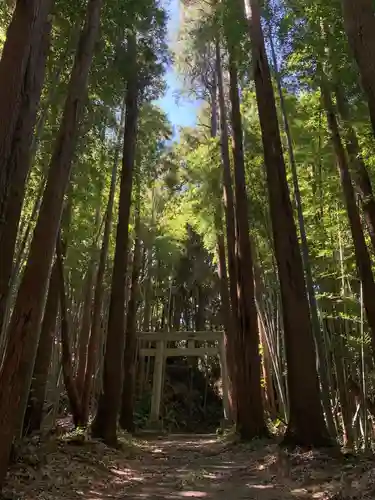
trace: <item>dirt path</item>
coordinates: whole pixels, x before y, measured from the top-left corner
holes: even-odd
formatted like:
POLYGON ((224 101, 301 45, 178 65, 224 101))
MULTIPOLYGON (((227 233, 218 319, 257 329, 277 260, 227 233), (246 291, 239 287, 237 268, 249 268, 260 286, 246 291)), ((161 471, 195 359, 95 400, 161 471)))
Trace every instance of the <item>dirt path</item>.
POLYGON ((281 452, 276 444, 256 443, 249 445, 235 445, 222 443, 213 436, 180 436, 142 440, 135 446, 125 442, 120 450, 112 450, 99 443, 87 443, 79 446, 56 441, 44 444, 26 452, 11 469, 4 499, 50 500, 75 499, 98 500, 123 500, 130 499, 177 500, 192 498, 200 498, 210 500, 231 500, 254 499, 258 500, 329 499, 375 498, 375 489, 373 483, 375 476, 375 463, 371 460, 357 461, 331 458, 321 453, 297 453, 290 455, 281 452))

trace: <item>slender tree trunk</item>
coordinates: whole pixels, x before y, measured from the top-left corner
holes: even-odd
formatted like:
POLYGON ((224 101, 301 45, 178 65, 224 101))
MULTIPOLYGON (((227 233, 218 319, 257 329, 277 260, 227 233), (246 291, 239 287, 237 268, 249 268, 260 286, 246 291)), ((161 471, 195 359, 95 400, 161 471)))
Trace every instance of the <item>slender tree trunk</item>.
POLYGON ((56 247, 57 258, 58 285, 60 302, 61 320, 61 334, 62 356, 62 367, 64 382, 68 397, 74 425, 77 427, 83 424, 82 408, 73 371, 73 362, 71 350, 71 344, 69 332, 69 322, 66 298, 66 291, 64 273, 63 250, 62 245, 61 238, 59 235, 56 247))
POLYGON ((372 127, 375 135, 375 14, 373 0, 341 0, 343 12, 345 30, 353 53, 358 66, 364 90, 367 96, 372 127))
POLYGON ((216 46, 216 67, 218 82, 220 120, 221 126, 220 130, 221 136, 221 149, 223 172, 223 196, 226 224, 226 232, 228 251, 228 264, 231 306, 233 316, 237 329, 238 317, 237 277, 236 246, 236 228, 233 187, 230 160, 228 132, 228 128, 225 99, 224 86, 221 62, 221 57, 219 44, 217 41, 216 46))
MULTIPOLYGON (((66 233, 68 233, 68 229, 70 225, 71 217, 71 210, 72 208, 71 197, 68 197, 66 208, 64 212, 63 221, 64 228, 66 228, 66 233)), ((23 411, 20 415, 20 420, 18 424, 16 436, 22 436, 24 426, 24 415, 23 411)), ((25 392, 22 397, 26 400, 20 400, 19 405, 20 408, 27 408, 28 401, 30 397, 30 392, 28 393, 25 392)), ((57 290, 59 287, 59 283, 57 280, 57 290)), ((49 282, 51 285, 51 276, 49 282)), ((37 354, 39 350, 39 343, 38 348, 37 354)), ((34 368, 35 370, 35 365, 34 368)))
POLYGON ((59 287, 57 262, 56 260, 52 270, 50 281, 47 300, 43 320, 38 348, 30 391, 28 405, 25 416, 23 426, 23 431, 24 435, 31 434, 39 431, 42 423, 43 415, 43 410, 46 394, 48 377, 56 331, 56 326, 59 304, 59 287))
POLYGON ((85 376, 87 369, 87 365, 88 355, 90 336, 92 316, 93 296, 93 289, 96 264, 96 251, 98 236, 100 233, 100 205, 98 205, 96 212, 95 231, 91 248, 91 256, 87 271, 84 296, 81 326, 78 342, 78 365, 76 379, 78 392, 83 401, 83 396, 85 381, 85 376))
MULTIPOLYGON (((235 367, 234 350, 235 339, 239 325, 238 308, 237 285, 236 239, 236 228, 233 187, 230 160, 227 117, 223 77, 221 62, 221 56, 219 43, 217 40, 216 45, 216 68, 218 88, 218 99, 220 119, 220 144, 223 172, 223 202, 225 218, 225 224, 228 259, 228 270, 230 301, 230 306, 233 328, 229 336, 226 337, 228 355, 233 359, 229 361, 229 365, 235 367)), ((232 374, 232 396, 233 418, 235 418, 236 408, 236 376, 234 370, 232 374)))
POLYGON ((293 214, 286 174, 274 95, 269 67, 264 42, 259 5, 257 0, 245 0, 245 7, 252 44, 254 76, 264 152, 275 251, 280 282, 288 372, 287 373, 290 410, 290 419, 284 441, 299 445, 325 446, 331 442, 325 423, 320 400, 319 382, 316 367, 314 342, 310 318, 310 314, 304 279, 303 266, 293 214))
POLYGON ((277 65, 277 60, 271 32, 269 25, 270 32, 269 36, 274 69, 280 101, 280 105, 283 119, 285 132, 287 140, 288 152, 291 167, 295 200, 301 241, 300 246, 303 265, 305 273, 307 295, 309 300, 312 328, 315 341, 319 375, 320 375, 322 392, 322 402, 326 417, 329 432, 332 437, 336 437, 336 430, 333 418, 330 396, 331 394, 331 386, 328 372, 326 354, 326 348, 319 319, 318 306, 316 299, 314 281, 310 261, 309 249, 304 219, 301 195, 300 191, 292 137, 288 119, 281 79, 277 65))
MULTIPOLYGON (((40 54, 41 48, 41 41, 52 5, 52 0, 30 0, 17 2, 11 23, 8 30, 0 62, 0 106, 2 115, 0 125, 0 233, 2 229, 2 224, 4 220, 7 199, 10 187, 13 181, 14 169, 18 166, 18 161, 9 161, 12 150, 15 146, 14 140, 20 129, 28 123, 27 127, 33 129, 35 120, 35 112, 31 111, 29 116, 23 118, 20 113, 25 113, 26 100, 30 99, 31 108, 38 106, 44 77, 44 68, 37 67, 46 62, 40 54), (36 70, 35 76, 38 80, 31 89, 33 75, 36 70), (30 92, 34 95, 27 96, 30 92)), ((29 140, 25 136, 25 141, 29 140)))
POLYGON ((135 219, 135 238, 133 256, 133 265, 131 279, 131 291, 127 309, 126 326, 126 333, 124 355, 124 379, 122 393, 122 398, 120 416, 120 424, 123 429, 129 432, 134 432, 135 428, 133 419, 134 405, 135 379, 136 357, 137 342, 136 333, 136 319, 138 303, 139 287, 140 262, 141 252, 140 229, 140 180, 139 185, 137 197, 138 197, 135 219))
POLYGON ((238 301, 240 324, 236 337, 234 354, 236 362, 236 421, 241 437, 248 440, 267 434, 267 430, 264 417, 261 389, 261 363, 259 351, 259 335, 254 290, 253 258, 250 240, 250 232, 248 218, 248 204, 246 188, 243 146, 243 136, 239 97, 236 65, 233 54, 233 47, 229 46, 229 63, 231 116, 233 135, 234 178, 235 176, 236 211, 238 243, 237 247, 238 301))
MULTIPOLYGON (((269 316, 272 316, 272 311, 267 313, 267 308, 265 304, 264 298, 267 294, 264 286, 262 280, 260 269, 255 260, 254 270, 255 284, 255 291, 257 306, 259 323, 261 324, 261 331, 263 332, 264 338, 267 344, 267 349, 271 359, 278 397, 279 408, 282 412, 283 419, 287 419, 288 411, 286 393, 283 381, 283 360, 277 348, 277 340, 276 327, 272 325, 271 321, 267 321, 269 316)), ((277 311, 277 303, 275 308, 277 311)))
MULTIPOLYGON (((144 332, 150 331, 151 321, 152 294, 152 247, 150 243, 147 249, 147 275, 145 281, 144 301, 143 322, 143 326, 142 328, 144 332)), ((176 326, 174 324, 174 329, 176 326)))
POLYGON ((130 62, 129 75, 127 86, 123 157, 120 192, 119 213, 116 240, 116 246, 112 279, 111 295, 108 320, 108 328, 103 378, 103 391, 99 399, 97 414, 92 427, 93 435, 102 439, 109 445, 115 445, 117 441, 117 418, 120 408, 121 402, 123 367, 123 356, 125 341, 124 309, 125 305, 125 291, 128 255, 129 224, 134 165, 138 115, 138 98, 137 51, 135 35, 128 35, 128 50, 130 62))
MULTIPOLYGON (((149 332, 151 328, 152 310, 152 290, 153 292, 152 283, 152 271, 153 267, 152 258, 152 248, 154 240, 154 232, 153 228, 154 222, 154 205, 152 211, 152 218, 150 234, 150 239, 147 243, 146 258, 146 265, 147 269, 144 288, 144 300, 143 321, 142 332, 149 332)), ((142 396, 145 383, 148 384, 148 380, 146 376, 146 359, 143 355, 140 359, 139 368, 139 375, 138 379, 139 383, 139 388, 138 393, 142 396)), ((181 317, 180 308, 176 314, 176 304, 175 302, 173 322, 173 330, 179 331, 180 315, 181 317)), ((149 347, 149 343, 146 341, 146 346, 141 343, 139 345, 140 348, 145 347, 149 347)))
POLYGON ((47 21, 41 27, 39 36, 31 48, 25 73, 23 89, 21 94, 20 113, 15 125, 8 162, 3 166, 11 174, 11 178, 7 179, 9 198, 2 211, 4 218, 0 223, 0 245, 1 249, 0 270, 0 333, 3 328, 6 312, 7 299, 10 288, 10 282, 13 265, 13 260, 18 229, 25 189, 25 181, 30 168, 31 156, 31 146, 38 107, 45 74, 46 60, 50 42, 51 23, 47 21))
MULTIPOLYGON (((228 389, 229 407, 230 413, 226 416, 229 421, 233 421, 235 400, 233 391, 234 381, 234 364, 233 341, 233 336, 235 329, 235 325, 231 307, 225 248, 225 240, 223 230, 223 219, 222 206, 220 201, 215 212, 215 227, 217 244, 218 264, 218 268, 220 283, 221 313, 224 327, 224 335, 225 353, 228 370, 228 389)), ((216 68, 215 81, 211 93, 211 137, 216 138, 218 131, 218 70, 221 72, 220 50, 217 44, 216 49, 219 49, 215 57, 219 57, 219 63, 216 68)), ((229 157, 228 138, 227 139, 228 158, 229 157)), ((222 378, 227 374, 221 373, 222 378)))
POLYGON ((262 353, 264 385, 264 399, 267 406, 267 411, 269 412, 271 419, 275 420, 278 416, 276 408, 275 394, 274 387, 274 379, 272 371, 272 365, 271 356, 267 340, 267 335, 264 328, 264 324, 258 312, 258 321, 260 336, 261 343, 263 351, 262 353))
POLYGON ((82 399, 84 418, 86 424, 89 418, 90 406, 94 376, 100 347, 100 340, 102 313, 104 294, 104 282, 111 230, 112 230, 113 209, 119 160, 119 156, 121 145, 121 138, 123 134, 123 124, 125 116, 125 101, 122 107, 113 167, 112 172, 110 189, 106 212, 104 230, 95 286, 93 309, 90 338, 88 348, 84 387, 82 399))
POLYGON ((218 130, 218 88, 217 75, 217 71, 215 71, 214 76, 214 81, 212 82, 212 86, 210 90, 211 106, 211 137, 215 138, 217 136, 218 130))
MULTIPOLYGON (((19 229, 20 239, 19 248, 17 248, 17 253, 14 259, 14 264, 12 270, 12 275, 10 281, 9 292, 11 292, 17 280, 21 268, 26 256, 30 241, 30 236, 32 232, 34 222, 38 215, 42 200, 44 190, 46 183, 46 179, 43 178, 39 185, 38 190, 35 197, 36 199, 32 211, 31 215, 28 220, 26 228, 24 232, 19 229)), ((7 306, 9 308, 9 300, 7 306)), ((4 329, 5 324, 3 324, 4 329)))
POLYGON ((327 119, 332 141, 337 159, 337 163, 339 171, 350 228, 352 236, 359 279, 362 283, 363 289, 363 301, 371 334, 373 353, 375 358, 375 283, 372 268, 371 260, 365 239, 359 212, 356 202, 354 190, 350 173, 347 159, 341 138, 331 94, 325 83, 322 83, 322 94, 327 115, 327 119))
POLYGON ((369 398, 365 397, 361 388, 356 381, 352 378, 348 380, 348 384, 349 390, 355 397, 358 400, 364 405, 365 404, 367 409, 373 418, 375 418, 375 403, 369 398))
POLYGON ((227 416, 229 420, 233 420, 235 413, 234 409, 233 386, 233 381, 235 372, 234 367, 234 353, 231 352, 232 344, 228 341, 230 335, 233 335, 234 329, 233 317, 231 312, 230 301, 229 286, 225 250, 225 242, 222 227, 222 222, 219 213, 216 217, 217 248, 218 256, 218 267, 220 283, 221 310, 222 322, 224 326, 225 335, 224 339, 228 370, 228 393, 230 409, 230 415, 227 416))
POLYGON ((51 162, 48 179, 38 219, 30 249, 28 260, 19 289, 9 328, 9 340, 0 376, 0 385, 2 389, 0 396, 0 438, 2 445, 0 452, 0 485, 4 479, 16 423, 14 416, 18 411, 24 412, 26 408, 18 408, 18 401, 28 400, 21 395, 29 392, 40 330, 40 325, 45 303, 45 298, 63 205, 63 198, 70 175, 73 154, 78 133, 78 126, 86 93, 87 81, 99 28, 102 0, 89 0, 85 25, 82 31, 73 69, 60 129, 51 162))
POLYGON ((95 264, 92 256, 88 267, 84 289, 84 296, 82 308, 82 313, 81 326, 78 341, 78 364, 76 378, 78 392, 82 397, 84 384, 87 363, 88 347, 90 336, 92 305, 92 296, 94 273, 94 268, 95 264))
POLYGON ((331 337, 336 337, 336 341, 333 349, 333 353, 336 372, 338 394, 341 408, 341 413, 344 431, 344 445, 351 449, 354 445, 354 440, 352 424, 352 414, 349 401, 347 384, 347 380, 344 363, 345 355, 342 343, 343 341, 340 332, 334 332, 335 323, 328 320, 326 322, 327 331, 331 334, 331 337), (333 327, 331 332, 331 323, 333 327))
POLYGON ((361 198, 362 205, 365 219, 374 252, 375 252, 375 200, 369 173, 362 156, 361 151, 356 133, 351 124, 347 104, 340 85, 337 85, 335 93, 338 111, 344 123, 346 139, 346 148, 350 161, 351 169, 353 173, 356 190, 361 198))
POLYGON ((68 43, 64 52, 56 63, 56 69, 49 83, 49 90, 47 98, 45 102, 43 102, 43 108, 39 114, 35 129, 35 133, 32 140, 31 149, 31 157, 33 160, 38 148, 38 144, 45 126, 51 104, 53 104, 56 98, 59 94, 59 82, 62 74, 66 68, 67 64, 67 61, 70 61, 70 57, 76 46, 80 32, 81 26, 81 19, 77 19, 76 23, 72 28, 68 43))

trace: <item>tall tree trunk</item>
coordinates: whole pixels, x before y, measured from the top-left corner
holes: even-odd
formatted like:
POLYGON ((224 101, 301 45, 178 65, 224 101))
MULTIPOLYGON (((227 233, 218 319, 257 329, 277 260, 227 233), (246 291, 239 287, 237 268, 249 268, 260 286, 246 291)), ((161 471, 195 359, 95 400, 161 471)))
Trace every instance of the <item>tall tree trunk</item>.
POLYGON ((210 89, 211 109, 211 137, 216 137, 218 132, 218 88, 217 75, 217 71, 215 71, 213 80, 212 85, 210 89))
MULTIPOLYGON (((149 332, 151 328, 153 288, 152 286, 153 258, 152 252, 154 239, 154 203, 152 203, 152 209, 151 228, 149 232, 150 238, 147 242, 144 242, 146 256, 146 269, 147 267, 144 289, 144 301, 142 329, 143 332, 149 332)), ((138 390, 139 395, 143 394, 145 382, 148 383, 148 380, 146 376, 147 365, 146 364, 146 357, 142 356, 139 363, 138 378, 139 383, 138 390)), ((181 310, 179 306, 176 306, 176 296, 175 294, 172 328, 177 331, 179 330, 180 319, 181 315, 181 310)), ((149 347, 149 343, 147 341, 145 346, 140 341, 139 348, 145 347, 149 347)), ((147 363, 149 363, 149 358, 147 358, 147 363)))
POLYGON ((372 127, 375 135, 375 14, 373 0, 341 0, 343 13, 345 30, 353 53, 357 63, 361 77, 362 84, 367 97, 372 127))
POLYGON ((66 291, 64 273, 64 265, 63 246, 60 235, 57 240, 56 253, 58 280, 58 285, 60 302, 61 320, 61 335, 62 357, 62 368, 65 387, 68 397, 74 425, 77 427, 83 424, 82 408, 73 371, 73 362, 71 350, 71 341, 69 333, 69 323, 66 296, 66 291))
POLYGON ((287 141, 288 152, 292 174, 295 201, 297 210, 298 223, 301 241, 300 246, 303 265, 305 273, 307 295, 309 300, 312 328, 315 341, 317 358, 322 391, 322 402, 326 417, 327 424, 329 432, 332 437, 336 436, 336 430, 333 418, 330 395, 331 393, 331 386, 328 371, 328 365, 326 355, 326 347, 324 341, 323 332, 319 321, 318 306, 316 298, 314 281, 311 266, 309 249, 303 212, 302 200, 300 191, 292 137, 285 102, 281 78, 277 65, 277 60, 270 25, 269 26, 269 37, 275 75, 279 96, 281 109, 287 141))
MULTIPOLYGON (((215 228, 217 243, 218 265, 218 271, 220 282, 221 314, 224 327, 224 338, 226 362, 229 373, 221 373, 221 378, 228 376, 227 385, 225 382, 221 385, 228 387, 229 413, 226 417, 231 422, 235 414, 234 407, 235 400, 233 391, 234 383, 234 372, 233 336, 235 329, 234 318, 232 312, 226 259, 225 240, 223 230, 223 207, 220 201, 215 211, 215 228)), ((216 139, 218 132, 218 113, 219 109, 218 94, 218 79, 223 77, 217 73, 221 72, 220 50, 218 44, 216 44, 216 58, 220 57, 215 72, 214 83, 211 90, 211 137, 216 139)), ((226 146, 229 161, 229 154, 228 137, 226 137, 226 146)), ((226 117, 224 117, 224 124, 226 125, 226 117)), ((221 81, 222 90, 223 93, 223 86, 221 81)))
POLYGON ((14 415, 19 411, 24 414, 25 408, 18 408, 18 402, 28 399, 21 396, 25 391, 28 395, 35 360, 46 293, 60 221, 65 190, 69 180, 73 155, 78 134, 78 127, 86 93, 87 81, 99 29, 102 0, 89 0, 85 25, 82 31, 70 82, 59 133, 51 161, 47 183, 29 254, 28 260, 19 289, 9 328, 9 341, 0 376, 0 385, 2 389, 0 396, 0 438, 2 445, 0 452, 0 486, 5 476, 15 425, 14 415))
POLYGON ((120 424, 123 429, 129 432, 134 432, 135 428, 133 419, 134 405, 135 379, 136 357, 137 342, 136 333, 136 319, 138 303, 139 287, 139 281, 141 253, 140 228, 140 181, 138 181, 139 185, 137 196, 138 198, 135 219, 135 238, 133 256, 133 265, 131 279, 131 286, 130 297, 127 308, 126 327, 126 333, 124 355, 124 379, 122 393, 122 398, 120 416, 120 424))
POLYGON ((87 271, 84 295, 81 325, 78 342, 78 365, 76 378, 77 388, 79 394, 83 402, 83 396, 85 380, 85 376, 87 369, 87 364, 91 326, 92 316, 93 288, 96 264, 96 251, 98 236, 100 233, 100 206, 99 203, 96 210, 95 231, 93 238, 91 249, 91 255, 87 271))
MULTIPOLYGON (((226 107, 220 48, 218 40, 216 42, 216 68, 218 88, 218 94, 220 121, 220 145, 222 161, 223 174, 223 202, 225 218, 225 224, 228 260, 228 269, 230 300, 230 306, 233 328, 229 336, 226 337, 227 345, 227 352, 232 359, 228 364, 234 366, 235 361, 234 356, 234 346, 236 334, 239 327, 237 287, 236 237, 236 227, 232 178, 230 160, 228 130, 226 107)), ((232 373, 232 395, 233 417, 235 419, 236 405, 236 380, 235 373, 232 373)))
POLYGON ((236 212, 238 243, 237 247, 238 297, 238 312, 240 320, 240 327, 236 332, 234 354, 236 362, 236 423, 241 437, 248 440, 267 434, 267 430, 264 417, 261 389, 261 363, 259 349, 259 336, 257 315, 254 292, 253 256, 250 241, 250 232, 248 218, 248 202, 246 189, 242 126, 236 64, 234 58, 234 49, 229 42, 229 68, 230 84, 231 118, 233 134, 233 149, 236 204, 235 208, 236 212))
MULTIPOLYGON (((31 135, 30 126, 33 130, 35 119, 35 112, 31 111, 27 118, 20 115, 26 111, 27 99, 30 99, 30 109, 38 106, 44 77, 44 67, 40 68, 39 65, 45 65, 45 59, 41 53, 41 41, 45 32, 45 28, 52 5, 52 0, 31 0, 17 2, 11 23, 8 30, 0 62, 0 106, 2 114, 0 126, 0 233, 1 231, 9 189, 13 181, 14 170, 19 166, 17 161, 9 161, 14 145, 15 134, 19 136, 20 127, 25 127, 28 121, 27 129, 23 132, 31 135), (34 75, 37 79, 34 86, 32 82, 34 75)), ((25 147, 28 139, 25 134, 25 147)))
POLYGON ((31 434, 39 431, 42 423, 43 415, 43 410, 47 387, 48 377, 56 330, 56 326, 59 304, 59 287, 57 261, 55 261, 50 278, 48 295, 43 320, 38 348, 35 363, 30 391, 28 404, 23 425, 23 431, 24 435, 31 434))
POLYGON ((108 328, 103 378, 103 391, 99 398, 97 414, 93 423, 92 431, 94 436, 101 438, 109 445, 115 445, 117 441, 117 418, 120 408, 121 402, 123 367, 123 356, 125 341, 125 328, 124 319, 126 275, 127 271, 128 253, 129 225, 130 212, 137 129, 138 113, 138 101, 137 48, 135 35, 128 35, 129 75, 127 86, 125 127, 120 191, 119 212, 116 240, 116 246, 112 279, 111 294, 108 321, 108 328))
POLYGON ((228 251, 228 263, 229 279, 232 313, 237 328, 238 316, 237 277, 236 246, 236 227, 234 201, 233 184, 231 171, 229 147, 228 128, 225 99, 224 86, 221 62, 221 57, 219 44, 217 41, 216 46, 216 69, 218 81, 220 121, 221 126, 220 131, 221 135, 220 139, 223 173, 223 197, 226 225, 226 232, 228 251))
POLYGON ((234 409, 233 386, 233 381, 235 373, 234 364, 234 353, 230 350, 233 348, 231 343, 229 341, 229 336, 233 336, 234 328, 233 317, 231 313, 229 287, 225 249, 225 242, 220 214, 216 214, 216 224, 217 245, 218 261, 218 270, 220 282, 221 313, 222 321, 224 328, 224 339, 228 370, 228 394, 230 410, 230 415, 226 416, 229 420, 233 420, 235 413, 234 409))
MULTIPOLYGON (((150 331, 151 323, 152 294, 152 249, 151 242, 149 242, 149 246, 147 249, 147 259, 146 257, 147 265, 147 274, 145 279, 144 292, 144 301, 143 320, 143 324, 142 329, 144 333, 150 331)), ((174 323, 173 328, 176 328, 178 331, 178 325, 174 323)))
POLYGON ((307 299, 302 260, 299 248, 297 233, 287 180, 274 95, 261 24, 260 10, 258 0, 245 0, 245 7, 252 45, 254 76, 264 152, 275 251, 280 282, 288 370, 287 374, 290 409, 290 418, 285 438, 286 442, 302 445, 323 446, 330 443, 329 435, 325 423, 320 400, 319 382, 316 367, 314 342, 310 318, 309 304, 307 299))
POLYGON ((98 354, 100 347, 100 339, 102 316, 104 293, 104 280, 111 232, 112 228, 113 210, 114 201, 121 144, 121 140, 123 133, 123 127, 125 115, 125 100, 122 107, 114 161, 112 172, 110 189, 106 212, 104 229, 101 249, 96 279, 90 337, 88 348, 84 387, 82 399, 83 411, 85 423, 87 423, 89 418, 90 405, 92 394, 92 389, 95 369, 97 362, 98 354))
POLYGON ((16 255, 14 255, 14 261, 10 278, 8 295, 5 307, 6 307, 5 317, 3 323, 3 332, 6 330, 9 311, 11 304, 11 294, 16 287, 17 281, 20 275, 20 269, 24 263, 27 251, 29 249, 30 237, 35 220, 37 217, 41 204, 43 192, 46 184, 45 179, 42 179, 36 193, 35 200, 31 214, 28 219, 25 231, 19 230, 20 238, 20 242, 17 249, 16 255))
POLYGON ((84 295, 82 309, 82 313, 81 326, 78 341, 78 364, 76 378, 78 393, 82 396, 87 365, 88 347, 90 338, 92 303, 92 295, 95 263, 94 262, 94 256, 92 256, 90 260, 87 272, 85 285, 84 286, 84 295))
POLYGON ((363 287, 363 301, 368 323, 371 333, 373 355, 375 358, 375 284, 369 252, 366 243, 359 211, 356 202, 354 190, 347 160, 343 144, 341 138, 331 94, 325 83, 322 83, 322 94, 326 111, 328 124, 336 156, 344 197, 354 248, 358 275, 363 287))
POLYGON ((372 186, 369 174, 363 158, 357 136, 355 131, 351 124, 347 104, 341 88, 337 83, 335 92, 338 111, 344 123, 346 142, 346 148, 350 161, 351 169, 353 173, 355 185, 357 191, 361 199, 365 219, 374 252, 375 252, 375 200, 372 186))
POLYGON ((51 22, 47 21, 41 26, 39 36, 31 48, 27 64, 21 96, 20 111, 19 116, 16 122, 8 162, 3 166, 7 171, 12 173, 11 178, 7 179, 9 199, 4 205, 0 219, 3 215, 4 220, 0 220, 0 245, 1 249, 0 270, 0 333, 3 328, 6 312, 7 299, 10 288, 10 282, 13 265, 13 260, 18 229, 25 189, 25 184, 31 161, 31 147, 38 106, 45 74, 46 60, 50 43, 51 22))

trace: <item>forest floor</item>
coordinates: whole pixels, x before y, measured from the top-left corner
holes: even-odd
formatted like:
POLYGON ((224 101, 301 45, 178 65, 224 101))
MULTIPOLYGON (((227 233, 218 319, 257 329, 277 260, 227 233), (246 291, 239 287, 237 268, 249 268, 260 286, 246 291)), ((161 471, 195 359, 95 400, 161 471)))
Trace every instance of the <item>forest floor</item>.
POLYGON ((244 499, 273 500, 305 499, 340 500, 375 498, 375 459, 370 457, 333 457, 321 452, 300 452, 287 453, 271 442, 255 442, 245 445, 221 441, 214 435, 174 435, 159 437, 150 437, 138 440, 123 439, 120 448, 115 450, 93 441, 72 444, 65 439, 55 439, 40 443, 33 441, 23 449, 9 471, 7 483, 3 493, 3 499, 54 500, 120 500, 132 499, 177 500, 193 498, 212 500, 240 500, 244 499))

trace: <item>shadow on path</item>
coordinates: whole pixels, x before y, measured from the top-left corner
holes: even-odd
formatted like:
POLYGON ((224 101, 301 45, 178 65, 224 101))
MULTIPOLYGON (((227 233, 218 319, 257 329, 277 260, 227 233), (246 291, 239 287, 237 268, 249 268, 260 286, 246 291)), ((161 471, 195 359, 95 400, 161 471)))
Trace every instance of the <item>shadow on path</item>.
MULTIPOLYGON (((179 500, 193 498, 212 500, 240 500, 244 499, 271 500, 351 498, 350 493, 361 486, 354 482, 365 475, 375 477, 373 462, 362 462, 359 470, 359 463, 346 465, 341 461, 314 452, 288 455, 280 451, 276 444, 262 443, 255 445, 235 445, 222 443, 213 435, 175 435, 161 438, 148 437, 133 449, 112 450, 99 443, 92 443, 79 446, 57 444, 44 452, 44 459, 39 464, 17 463, 10 472, 6 490, 10 498, 34 500, 128 500, 179 500)), ((369 496, 360 496, 356 498, 374 498, 375 488, 369 496)))

